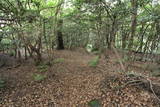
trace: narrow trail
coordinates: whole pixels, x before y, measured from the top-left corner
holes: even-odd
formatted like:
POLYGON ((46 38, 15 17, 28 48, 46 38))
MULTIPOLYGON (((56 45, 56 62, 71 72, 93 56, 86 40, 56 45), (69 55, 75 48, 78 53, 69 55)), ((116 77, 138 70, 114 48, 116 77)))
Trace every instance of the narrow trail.
POLYGON ((85 55, 82 53, 73 52, 67 51, 69 52, 64 51, 64 56, 62 54, 63 54, 63 50, 61 53, 61 54, 64 59, 65 59, 64 64, 66 66, 63 66, 57 70, 54 71, 58 71, 59 78, 61 78, 61 83, 64 84, 62 89, 61 87, 61 93, 69 93, 69 95, 68 95, 62 99, 58 99, 59 101, 64 103, 63 105, 73 106, 73 104, 77 104, 77 106, 84 107, 89 100, 93 98, 97 98, 101 95, 98 85, 100 82, 103 76, 102 73, 96 71, 96 69, 88 66, 88 62, 94 58, 95 56, 85 54, 85 55), (59 72, 60 71, 62 72, 59 72))

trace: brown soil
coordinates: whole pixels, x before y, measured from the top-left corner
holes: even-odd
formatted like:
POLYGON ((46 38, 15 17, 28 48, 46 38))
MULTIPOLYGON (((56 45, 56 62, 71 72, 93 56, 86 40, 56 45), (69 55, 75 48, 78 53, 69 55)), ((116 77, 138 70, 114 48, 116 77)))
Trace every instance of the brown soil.
MULTIPOLYGON (((34 81, 33 76, 34 73, 39 73, 36 67, 33 63, 29 61, 23 64, 19 68, 5 69, 7 68, 0 69, 2 76, 8 82, 5 88, 0 90, 0 107, 88 107, 88 102, 92 100, 96 99, 100 101, 103 107, 159 107, 158 102, 153 94, 143 89, 138 88, 134 86, 127 86, 123 88, 117 88, 123 85, 128 81, 128 77, 120 72, 121 68, 117 62, 115 61, 116 57, 114 55, 105 61, 103 56, 102 56, 97 67, 90 67, 88 64, 89 61, 95 58, 95 55, 91 55, 85 52, 73 51, 63 50, 65 51, 54 51, 54 58, 63 58, 64 60, 63 62, 57 63, 50 67, 49 67, 47 72, 40 74, 46 75, 46 78, 40 82, 34 81)), ((142 68, 133 66, 129 67, 128 71, 130 71, 145 75, 150 75, 145 72, 141 72, 142 68)), ((158 78, 156 78, 156 81, 159 81, 158 78)))

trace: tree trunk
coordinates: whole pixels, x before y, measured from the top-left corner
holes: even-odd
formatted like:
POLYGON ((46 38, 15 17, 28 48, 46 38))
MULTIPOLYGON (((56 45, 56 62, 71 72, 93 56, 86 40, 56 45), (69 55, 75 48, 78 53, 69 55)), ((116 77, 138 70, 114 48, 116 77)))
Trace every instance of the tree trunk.
POLYGON ((58 23, 57 28, 58 26, 57 35, 57 49, 59 50, 63 50, 64 48, 63 39, 62 28, 63 24, 63 20, 59 20, 58 23))
POLYGON ((133 46, 134 37, 136 32, 137 20, 137 9, 138 7, 137 0, 131 0, 132 11, 131 24, 131 31, 130 40, 128 48, 131 49, 133 46))
POLYGON ((115 46, 116 32, 118 31, 116 31, 118 24, 117 26, 116 17, 115 15, 113 18, 112 26, 110 34, 110 39, 109 43, 110 41, 108 48, 111 49, 112 47, 116 47, 115 46))
POLYGON ((143 50, 143 44, 144 34, 143 36, 144 28, 144 24, 142 24, 142 26, 140 30, 140 46, 139 49, 141 53, 143 50))
POLYGON ((28 59, 27 54, 27 50, 26 46, 24 47, 25 53, 25 60, 27 60, 28 59))

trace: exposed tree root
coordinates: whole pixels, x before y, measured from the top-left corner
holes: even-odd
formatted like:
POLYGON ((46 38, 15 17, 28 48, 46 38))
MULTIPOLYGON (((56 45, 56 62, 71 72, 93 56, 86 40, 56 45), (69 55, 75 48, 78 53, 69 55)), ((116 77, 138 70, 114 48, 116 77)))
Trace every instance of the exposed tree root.
POLYGON ((153 94, 160 103, 160 89, 159 91, 160 87, 160 84, 156 83, 153 83, 149 78, 145 77, 139 77, 141 78, 138 77, 137 79, 133 79, 129 81, 120 88, 124 88, 129 85, 130 85, 134 86, 132 85, 139 87, 139 88, 143 88, 143 89, 148 91, 152 93, 153 93, 153 94))

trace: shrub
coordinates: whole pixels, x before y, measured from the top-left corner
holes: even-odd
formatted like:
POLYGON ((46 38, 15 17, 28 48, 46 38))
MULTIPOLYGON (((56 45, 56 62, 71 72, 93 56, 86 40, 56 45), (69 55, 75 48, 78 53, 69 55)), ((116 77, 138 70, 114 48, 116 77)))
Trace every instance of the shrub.
POLYGON ((14 56, 15 54, 16 53, 12 50, 13 51, 9 51, 9 56, 14 56))
POLYGON ((96 67, 99 62, 99 56, 96 56, 94 59, 89 62, 89 66, 94 67, 96 67))

